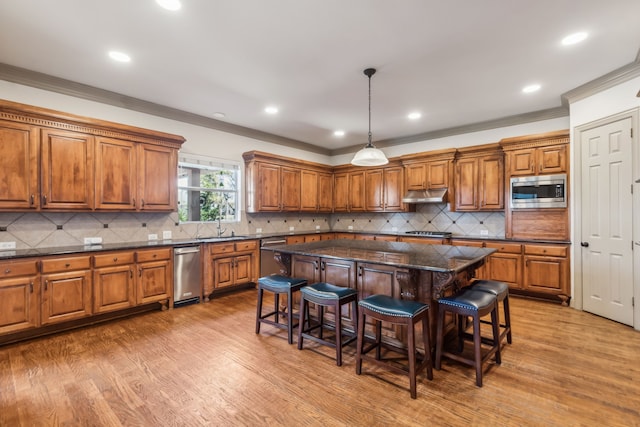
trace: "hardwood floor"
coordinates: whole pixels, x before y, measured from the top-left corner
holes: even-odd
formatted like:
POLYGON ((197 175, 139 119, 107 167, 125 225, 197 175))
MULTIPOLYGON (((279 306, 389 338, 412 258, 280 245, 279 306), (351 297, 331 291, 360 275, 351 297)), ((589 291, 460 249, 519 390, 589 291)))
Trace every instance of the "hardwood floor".
POLYGON ((286 342, 286 332, 263 324, 260 336, 254 333, 256 290, 247 290, 200 304, 162 312, 153 312, 96 326, 0 347, 0 426, 117 426, 320 425, 327 426, 352 425, 448 425, 621 426, 640 425, 640 332, 614 322, 554 304, 511 297, 513 344, 504 348, 501 365, 487 369, 482 389, 475 386, 473 369, 445 360, 442 371, 434 371, 433 382, 420 375, 417 400, 409 399, 408 378, 364 364, 362 376, 355 375, 354 345, 345 349, 343 367, 335 366, 334 350, 306 340, 303 352, 286 342))

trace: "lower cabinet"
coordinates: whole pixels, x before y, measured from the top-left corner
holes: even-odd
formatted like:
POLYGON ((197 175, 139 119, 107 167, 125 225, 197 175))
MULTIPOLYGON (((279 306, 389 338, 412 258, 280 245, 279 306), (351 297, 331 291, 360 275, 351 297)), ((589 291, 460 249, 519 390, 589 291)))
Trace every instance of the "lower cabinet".
POLYGON ((560 299, 563 305, 568 305, 568 301, 570 296, 570 285, 568 251, 568 246, 536 245, 526 244, 524 250, 524 257, 525 273, 523 283, 523 288, 527 291, 555 295, 560 299))
POLYGON ((478 277, 484 279, 500 281, 507 283, 511 289, 518 289, 522 288, 522 245, 514 243, 490 242, 486 242, 485 247, 497 249, 497 252, 489 256, 484 268, 483 277, 478 277))
POLYGON ((248 285, 257 282, 259 271, 259 259, 258 250, 259 246, 257 240, 247 240, 234 242, 214 243, 208 244, 205 252, 208 260, 205 266, 205 285, 204 294, 206 299, 214 292, 248 285))
POLYGON ((40 297, 40 279, 38 269, 38 259, 28 259, 30 260, 8 261, 0 262, 0 335, 10 333, 37 328, 40 324, 39 305, 40 297))
POLYGON ((171 254, 171 248, 163 248, 159 249, 136 251, 137 284, 136 291, 136 300, 137 304, 145 304, 155 302, 163 302, 170 305, 172 299, 173 289, 173 272, 171 254))
POLYGON ((114 311, 128 308, 136 305, 136 297, 135 278, 134 273, 135 267, 134 263, 135 259, 133 250, 126 252, 118 252, 96 255, 94 257, 93 286, 93 310, 95 314, 114 311))
POLYGON ((43 259, 41 265, 42 294, 41 307, 41 324, 45 325, 83 318, 92 314, 91 296, 92 292, 91 260, 89 255, 68 257, 58 257, 43 259))

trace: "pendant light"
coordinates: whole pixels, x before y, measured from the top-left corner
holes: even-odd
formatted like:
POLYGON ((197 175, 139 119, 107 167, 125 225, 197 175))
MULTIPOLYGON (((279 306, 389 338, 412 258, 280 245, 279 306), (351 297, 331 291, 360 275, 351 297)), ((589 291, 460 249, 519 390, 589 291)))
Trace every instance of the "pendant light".
POLYGON ((377 70, 373 68, 368 68, 364 70, 364 74, 368 77, 369 83, 369 122, 368 143, 362 149, 357 152, 351 162, 352 165, 357 166, 379 166, 387 164, 388 160, 383 152, 375 147, 372 143, 371 120, 371 77, 377 70))

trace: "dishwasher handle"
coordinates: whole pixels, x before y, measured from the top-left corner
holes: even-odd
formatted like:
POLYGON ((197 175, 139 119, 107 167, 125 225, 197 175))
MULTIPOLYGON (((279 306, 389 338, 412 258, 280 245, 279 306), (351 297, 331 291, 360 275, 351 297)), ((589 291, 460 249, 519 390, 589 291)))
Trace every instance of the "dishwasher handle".
POLYGON ((261 247, 278 245, 285 244, 286 244, 286 240, 284 239, 279 239, 277 240, 269 240, 261 241, 261 247))
POLYGON ((175 248, 174 251, 174 255, 181 255, 200 252, 200 247, 198 246, 196 247, 191 247, 175 248))

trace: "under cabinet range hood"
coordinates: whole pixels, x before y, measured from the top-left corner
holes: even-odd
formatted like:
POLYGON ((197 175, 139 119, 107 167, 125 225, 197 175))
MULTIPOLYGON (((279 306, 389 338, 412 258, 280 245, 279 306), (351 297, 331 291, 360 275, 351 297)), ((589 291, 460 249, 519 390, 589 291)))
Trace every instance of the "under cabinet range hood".
POLYGON ((413 204, 424 203, 447 203, 447 188, 441 189, 417 190, 408 191, 405 195, 402 200, 403 203, 413 204))

